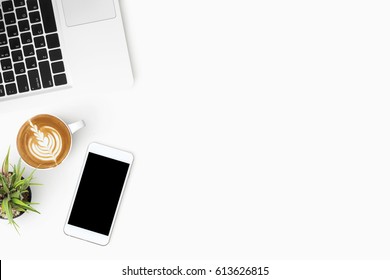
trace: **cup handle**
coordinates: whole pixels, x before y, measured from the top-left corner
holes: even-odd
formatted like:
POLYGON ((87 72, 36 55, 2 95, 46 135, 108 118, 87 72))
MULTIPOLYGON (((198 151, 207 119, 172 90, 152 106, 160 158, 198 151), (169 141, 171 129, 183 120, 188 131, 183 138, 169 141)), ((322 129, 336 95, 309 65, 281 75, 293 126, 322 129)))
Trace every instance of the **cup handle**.
POLYGON ((82 120, 69 124, 68 125, 71 133, 73 134, 82 128, 85 127, 85 122, 82 120))

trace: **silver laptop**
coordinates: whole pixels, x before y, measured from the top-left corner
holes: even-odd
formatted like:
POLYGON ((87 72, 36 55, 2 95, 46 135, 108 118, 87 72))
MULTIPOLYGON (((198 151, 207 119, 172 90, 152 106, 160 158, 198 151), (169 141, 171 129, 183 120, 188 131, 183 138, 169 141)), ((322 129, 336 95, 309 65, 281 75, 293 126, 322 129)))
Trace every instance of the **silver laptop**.
POLYGON ((94 91, 99 90, 122 90, 130 87, 133 82, 133 78, 119 4, 118 0, 0 0, 0 101, 21 97, 28 97, 43 93, 53 94, 58 90, 94 91))

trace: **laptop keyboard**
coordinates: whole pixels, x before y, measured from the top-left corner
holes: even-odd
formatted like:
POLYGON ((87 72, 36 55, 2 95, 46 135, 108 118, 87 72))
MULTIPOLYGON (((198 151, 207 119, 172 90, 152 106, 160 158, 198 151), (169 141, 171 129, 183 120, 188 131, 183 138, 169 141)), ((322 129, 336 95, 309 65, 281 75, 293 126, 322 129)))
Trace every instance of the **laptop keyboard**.
POLYGON ((7 0, 1 2, 0 9, 0 101, 6 99, 7 96, 20 95, 28 96, 30 92, 66 85, 67 81, 56 23, 52 4, 51 0, 7 0))

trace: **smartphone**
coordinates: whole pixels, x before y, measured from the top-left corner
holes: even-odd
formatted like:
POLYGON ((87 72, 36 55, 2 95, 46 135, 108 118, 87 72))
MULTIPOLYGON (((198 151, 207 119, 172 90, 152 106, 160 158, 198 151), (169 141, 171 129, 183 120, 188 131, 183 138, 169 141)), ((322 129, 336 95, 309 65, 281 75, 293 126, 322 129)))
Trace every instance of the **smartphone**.
POLYGON ((81 173, 79 177, 77 186, 64 228, 64 234, 104 246, 109 243, 113 227, 120 203, 133 161, 133 154, 97 143, 91 143, 88 148, 84 161, 81 173))

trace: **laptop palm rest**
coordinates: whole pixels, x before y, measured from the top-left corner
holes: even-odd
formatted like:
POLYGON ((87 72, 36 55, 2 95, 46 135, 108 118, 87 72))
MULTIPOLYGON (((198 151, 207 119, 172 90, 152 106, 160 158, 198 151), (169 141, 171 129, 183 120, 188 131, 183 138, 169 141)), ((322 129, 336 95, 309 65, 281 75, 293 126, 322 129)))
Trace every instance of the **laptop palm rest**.
POLYGON ((116 18, 116 13, 115 8, 113 0, 62 0, 63 9, 67 26, 71 27, 74 26, 96 22, 116 18))

